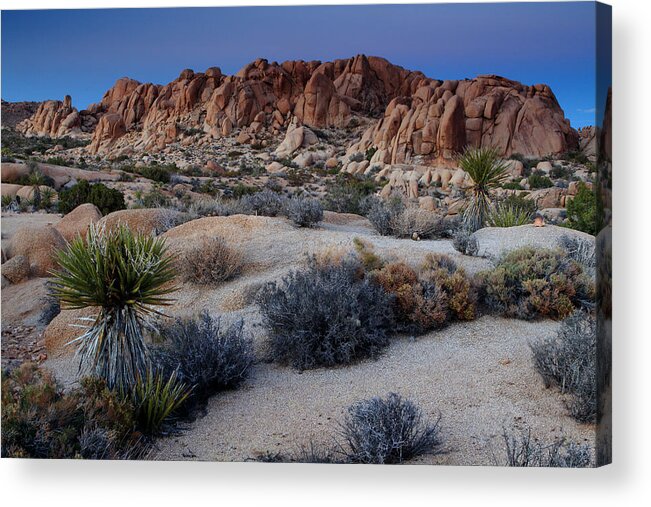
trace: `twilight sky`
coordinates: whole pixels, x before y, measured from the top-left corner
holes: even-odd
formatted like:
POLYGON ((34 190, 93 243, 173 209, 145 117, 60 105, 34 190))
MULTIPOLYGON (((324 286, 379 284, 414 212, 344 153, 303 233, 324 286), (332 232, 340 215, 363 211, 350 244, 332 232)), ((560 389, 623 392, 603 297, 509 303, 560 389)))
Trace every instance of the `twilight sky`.
POLYGON ((176 78, 183 68, 202 71, 211 66, 219 66, 224 73, 232 74, 257 57, 279 62, 290 59, 325 60, 350 57, 359 53, 385 57, 391 62, 438 79, 463 79, 486 73, 497 74, 529 84, 545 83, 551 86, 574 128, 595 124, 595 6, 593 2, 536 3, 273 7, 2 11, 2 98, 9 101, 60 99, 68 93, 79 110, 100 99, 119 77, 128 76, 143 82, 166 83, 176 78))

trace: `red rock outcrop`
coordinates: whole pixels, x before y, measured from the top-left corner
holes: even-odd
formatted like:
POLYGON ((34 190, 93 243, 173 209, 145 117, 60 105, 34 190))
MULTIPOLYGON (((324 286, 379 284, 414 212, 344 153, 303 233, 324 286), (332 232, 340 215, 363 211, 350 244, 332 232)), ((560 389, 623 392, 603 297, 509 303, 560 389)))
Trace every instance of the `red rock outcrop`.
POLYGON ((450 158, 467 146, 496 146, 506 155, 517 152, 537 156, 559 153, 578 146, 578 135, 570 126, 550 89, 545 85, 528 86, 496 76, 480 76, 476 79, 459 81, 439 81, 394 65, 382 58, 359 55, 353 58, 324 62, 289 61, 281 64, 261 59, 251 62, 234 75, 225 77, 217 66, 200 73, 187 69, 168 85, 143 84, 128 78, 119 79, 98 103, 79 113, 71 108, 70 101, 44 103, 30 121, 29 132, 56 135, 79 128, 83 131, 92 122, 93 137, 89 150, 93 153, 117 152, 121 149, 155 151, 183 138, 190 129, 215 137, 231 135, 236 128, 242 141, 253 142, 266 132, 277 135, 295 118, 299 123, 315 127, 344 127, 357 115, 378 119, 353 148, 359 152, 372 147, 378 148, 374 161, 390 163, 406 163, 419 156, 423 163, 436 158, 450 158))
POLYGON ((409 163, 419 156, 422 163, 439 158, 449 159, 466 147, 495 146, 504 155, 519 153, 538 157, 578 148, 578 134, 570 125, 550 88, 545 85, 528 86, 493 75, 462 81, 431 81, 422 85, 409 97, 399 97, 389 103, 383 118, 364 133, 360 142, 351 147, 350 152, 364 151, 371 147, 378 149, 371 161, 396 164, 409 163))

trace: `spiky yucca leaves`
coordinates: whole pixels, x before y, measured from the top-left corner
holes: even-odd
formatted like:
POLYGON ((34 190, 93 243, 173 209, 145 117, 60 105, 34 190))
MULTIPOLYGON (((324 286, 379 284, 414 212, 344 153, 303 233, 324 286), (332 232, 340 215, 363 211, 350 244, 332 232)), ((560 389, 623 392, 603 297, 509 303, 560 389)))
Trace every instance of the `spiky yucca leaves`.
POLYGON ((179 380, 175 371, 166 381, 160 372, 154 372, 150 368, 144 377, 138 377, 132 392, 131 398, 136 410, 136 417, 139 427, 147 434, 156 434, 160 433, 169 417, 184 404, 192 389, 179 380))
POLYGON ((489 212, 487 219, 487 225, 494 227, 511 227, 529 224, 531 221, 531 216, 528 211, 515 205, 506 202, 502 202, 496 204, 489 212))
POLYGON ((149 364, 148 353, 142 330, 148 325, 148 318, 157 311, 155 306, 171 304, 172 300, 167 296, 176 289, 171 283, 175 277, 171 257, 167 256, 164 240, 150 236, 134 235, 126 226, 108 230, 91 226, 86 240, 79 237, 58 253, 59 271, 54 272, 53 292, 65 309, 79 309, 89 307, 100 307, 99 314, 90 327, 72 343, 78 343, 77 353, 80 358, 80 367, 105 380, 109 388, 128 389, 134 385, 137 378, 146 376, 149 364))
POLYGON ((491 191, 498 186, 507 178, 508 163, 500 159, 497 148, 487 147, 485 148, 468 148, 459 159, 459 166, 468 173, 473 181, 469 189, 470 195, 469 203, 464 212, 463 216, 465 225, 472 231, 477 230, 484 226, 490 210, 491 200, 491 191))

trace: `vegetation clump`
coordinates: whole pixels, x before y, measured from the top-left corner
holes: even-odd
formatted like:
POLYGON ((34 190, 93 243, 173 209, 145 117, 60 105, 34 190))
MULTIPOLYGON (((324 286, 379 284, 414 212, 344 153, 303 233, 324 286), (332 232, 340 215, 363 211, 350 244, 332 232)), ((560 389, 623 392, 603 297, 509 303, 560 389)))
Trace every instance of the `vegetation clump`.
POLYGON ((575 197, 568 200, 567 209, 567 213, 568 219, 566 223, 568 227, 594 235, 598 233, 597 226, 597 200, 594 192, 587 187, 584 183, 579 183, 577 193, 575 197))
POLYGON ((230 247, 222 237, 213 237, 208 239, 204 238, 200 243, 189 248, 182 257, 177 260, 183 279, 192 283, 203 285, 218 284, 233 279, 240 274, 244 266, 243 256, 241 252, 230 247))
POLYGON ((372 279, 388 293, 393 296, 394 315, 399 329, 410 332, 420 333, 441 327, 454 320, 473 320, 476 316, 478 294, 473 282, 448 256, 437 254, 429 254, 418 272, 403 262, 390 263, 371 273, 372 279))
POLYGON ((388 333, 392 326, 391 306, 389 296, 378 286, 368 280, 358 259, 347 257, 340 262, 325 265, 316 263, 316 258, 311 258, 306 269, 293 271, 280 282, 271 282, 261 289, 258 296, 263 322, 271 340, 271 355, 273 360, 302 369, 351 363, 364 358, 375 357, 388 345, 388 333))
POLYGON ((323 208, 320 202, 316 199, 300 197, 294 197, 286 201, 285 208, 285 214, 293 223, 299 227, 315 227, 323 218, 323 208))
POLYGON ((98 315, 90 327, 74 341, 78 346, 80 369, 85 369, 105 381, 110 389, 131 390, 138 378, 144 378, 149 368, 149 356, 142 329, 149 324, 148 318, 157 313, 156 306, 172 304, 168 295, 176 289, 172 284, 175 275, 172 260, 167 254, 164 240, 146 235, 135 235, 124 226, 106 230, 91 225, 85 240, 78 236, 65 250, 58 251, 59 272, 54 273, 53 292, 64 309, 99 308, 98 315))
POLYGON ((597 385, 596 381, 597 363, 597 338, 596 319, 592 314, 582 311, 577 311, 563 322, 556 336, 530 345, 533 354, 534 364, 542 377, 547 387, 555 386, 564 394, 570 394, 571 400, 568 405, 571 415, 581 422, 592 422, 596 419, 597 403, 597 385))
POLYGON ((86 203, 92 203, 100 210, 103 215, 126 208, 123 194, 119 190, 109 188, 101 183, 91 184, 86 180, 82 180, 68 189, 62 190, 59 195, 58 210, 65 215, 80 205, 86 203))
POLYGON ((103 380, 87 378, 81 379, 80 386, 66 392, 56 381, 52 374, 32 363, 25 363, 10 373, 2 372, 2 457, 45 458, 127 459, 141 457, 146 450, 145 440, 138 430, 131 401, 109 390, 103 380))
POLYGON ((235 388, 242 384, 249 376, 254 362, 253 344, 252 339, 244 330, 243 321, 237 321, 227 327, 219 317, 212 317, 206 312, 201 312, 197 318, 177 318, 170 324, 161 328, 159 345, 153 350, 154 362, 157 369, 166 372, 166 376, 177 373, 179 381, 193 388, 190 398, 191 405, 202 402, 210 396, 222 390, 235 388))
POLYGON ((473 232, 484 226, 490 210, 493 190, 501 185, 507 177, 508 163, 500 159, 498 151, 494 148, 468 148, 459 159, 459 167, 467 172, 471 179, 471 184, 468 190, 469 194, 469 202, 463 214, 465 226, 473 232))
POLYGON ((582 468, 591 466, 592 460, 591 451, 588 445, 568 441, 563 437, 557 439, 550 443, 545 443, 532 436, 531 429, 516 431, 510 431, 504 428, 503 435, 505 459, 497 464, 514 467, 543 467, 582 468))
POLYGON ((379 464, 393 464, 402 463, 422 454, 439 454, 442 450, 442 442, 440 422, 440 415, 433 423, 424 418, 421 410, 416 404, 394 393, 389 393, 386 398, 376 397, 356 403, 349 407, 340 431, 341 451, 350 463, 379 464))
POLYGON ((526 319, 531 319, 539 316, 555 319, 562 319, 573 313, 576 308, 592 305, 594 289, 593 283, 585 274, 581 265, 559 250, 539 249, 531 247, 524 247, 507 253, 499 260, 494 269, 478 274, 483 293, 483 301, 492 311, 505 316, 526 319))

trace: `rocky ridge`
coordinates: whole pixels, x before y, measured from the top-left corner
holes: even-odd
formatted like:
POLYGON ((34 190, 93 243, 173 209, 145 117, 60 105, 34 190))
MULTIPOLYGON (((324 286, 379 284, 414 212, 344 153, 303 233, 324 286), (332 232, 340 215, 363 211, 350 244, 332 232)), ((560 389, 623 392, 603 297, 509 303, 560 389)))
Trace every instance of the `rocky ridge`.
POLYGON ((278 136, 292 123, 317 128, 350 128, 362 123, 369 125, 359 140, 350 146, 350 151, 362 151, 372 147, 377 149, 371 162, 433 164, 435 160, 449 160, 466 146, 497 146, 504 155, 515 153, 531 156, 551 155, 578 148, 578 134, 571 127, 550 88, 545 85, 528 86, 497 76, 480 76, 472 80, 444 81, 429 78, 420 72, 409 71, 378 57, 359 55, 352 58, 325 62, 290 61, 279 63, 258 59, 231 76, 225 76, 217 66, 200 73, 187 69, 168 85, 143 83, 127 78, 120 78, 99 102, 82 111, 72 108, 71 98, 43 103, 32 117, 19 124, 18 129, 28 135, 92 135, 89 153, 115 156, 137 152, 155 152, 199 132, 205 140, 233 136, 241 143, 257 144, 278 136))

